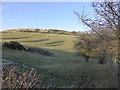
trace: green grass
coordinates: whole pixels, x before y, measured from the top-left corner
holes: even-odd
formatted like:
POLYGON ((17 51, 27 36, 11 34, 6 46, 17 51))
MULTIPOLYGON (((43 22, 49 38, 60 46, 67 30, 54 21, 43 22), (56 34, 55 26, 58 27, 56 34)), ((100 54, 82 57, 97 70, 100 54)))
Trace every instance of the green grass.
POLYGON ((72 42, 76 39, 71 36, 72 35, 54 34, 36 33, 22 33, 18 32, 20 33, 3 33, 1 39, 3 40, 0 42, 11 41, 17 41, 24 45, 26 47, 34 47, 46 49, 54 53, 55 55, 55 57, 51 57, 42 55, 40 54, 23 51, 14 50, 3 47, 2 52, 2 54, 3 58, 21 63, 22 63, 29 66, 35 67, 40 69, 42 73, 49 71, 52 75, 52 77, 50 78, 45 82, 42 84, 46 85, 50 84, 55 85, 58 87, 71 87, 78 79, 79 81, 82 72, 85 72, 89 74, 94 73, 96 77, 96 80, 94 81, 97 85, 94 87, 99 88, 112 88, 116 87, 114 81, 112 77, 111 71, 109 69, 109 65, 103 65, 92 63, 92 62, 97 60, 92 60, 89 62, 84 62, 84 58, 82 57, 75 56, 75 51, 73 48, 74 43, 72 42))
POLYGON ((71 41, 74 39, 70 36, 72 35, 66 35, 56 34, 52 34, 36 33, 5 33, 1 36, 3 36, 3 41, 12 41, 10 40, 21 42, 21 44, 28 46, 41 47, 51 49, 58 50, 73 51, 72 47, 73 45, 71 41), (59 40, 59 43, 52 43, 54 42, 58 42, 59 40), (54 46, 55 45, 57 46, 54 46))

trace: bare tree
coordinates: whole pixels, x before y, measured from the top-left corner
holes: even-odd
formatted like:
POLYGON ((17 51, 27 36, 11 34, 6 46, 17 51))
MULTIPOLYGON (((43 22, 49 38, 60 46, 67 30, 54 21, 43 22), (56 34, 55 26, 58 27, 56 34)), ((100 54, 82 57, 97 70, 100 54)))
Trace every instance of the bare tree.
MULTIPOLYGON (((116 55, 115 55, 117 58, 119 64, 120 62, 120 50, 119 52, 120 48, 120 2, 95 2, 91 4, 93 5, 92 6, 95 12, 96 16, 96 17, 92 19, 90 18, 82 12, 82 14, 79 13, 74 11, 75 15, 77 15, 80 21, 84 23, 87 26, 101 38, 103 43, 107 42, 106 43, 105 47, 103 51, 105 51, 105 52, 110 48, 112 48, 112 50, 118 50, 116 51, 115 52, 116 55), (117 42, 117 44, 113 43, 111 43, 111 39, 112 40, 117 42)), ((119 83, 118 87, 120 88, 120 77, 118 77, 118 83, 119 83)), ((120 73, 120 64, 118 67, 119 72, 118 70, 119 74, 120 73)), ((120 75, 117 75, 119 76, 120 76, 120 75)))
POLYGON ((94 56, 95 55, 94 52, 95 54, 95 50, 97 47, 96 46, 98 45, 94 44, 99 42, 97 42, 97 38, 95 39, 94 39, 96 35, 87 33, 83 34, 82 34, 78 37, 78 41, 77 39, 74 44, 74 48, 76 49, 77 53, 77 55, 82 56, 84 56, 86 62, 88 62, 90 57, 90 56, 94 56))
POLYGON ((119 25, 118 24, 120 16, 119 13, 118 9, 119 7, 119 3, 117 2, 94 2, 96 3, 92 3, 92 6, 96 14, 96 17, 93 19, 86 17, 88 16, 84 14, 84 12, 81 13, 83 14, 79 14, 79 13, 74 11, 75 15, 77 15, 80 21, 84 23, 86 25, 94 32, 102 39, 104 39, 105 42, 109 42, 107 43, 108 45, 106 47, 107 50, 108 48, 108 47, 112 45, 110 42, 112 38, 111 37, 111 36, 115 38, 117 39, 115 40, 119 40, 120 37, 118 31, 119 31, 118 29, 119 25))
POLYGON ((117 30, 118 26, 118 22, 119 12, 118 13, 119 4, 116 2, 100 2, 102 3, 98 2, 94 2, 96 3, 92 3, 92 6, 96 14, 96 17, 93 19, 86 17, 88 16, 84 14, 84 12, 81 13, 83 14, 79 14, 79 13, 74 11, 74 12, 82 22, 90 28, 91 28, 91 30, 98 34, 101 38, 105 38, 98 32, 107 28, 108 30, 109 28, 109 35, 113 34, 117 36, 119 36, 118 33, 118 28, 117 30))

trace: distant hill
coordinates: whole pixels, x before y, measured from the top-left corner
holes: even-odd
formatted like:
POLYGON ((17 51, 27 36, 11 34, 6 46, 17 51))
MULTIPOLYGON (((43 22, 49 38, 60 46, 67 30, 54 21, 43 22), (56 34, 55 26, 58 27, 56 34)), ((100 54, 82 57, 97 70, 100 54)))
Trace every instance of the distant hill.
POLYGON ((77 33, 76 31, 70 31, 72 32, 64 30, 52 29, 43 29, 35 28, 37 29, 27 28, 21 28, 19 29, 13 29, 2 31, 0 31, 4 33, 13 32, 49 32, 47 33, 52 32, 54 32, 61 33, 59 32, 63 33, 64 32, 77 33))
POLYGON ((2 31, 0 32, 42 32, 53 31, 58 32, 59 31, 63 31, 68 32, 64 30, 52 29, 43 29, 35 28, 37 29, 25 28, 21 28, 19 29, 13 29, 2 31))
POLYGON ((70 31, 63 30, 53 29, 43 29, 35 28, 37 29, 25 28, 21 28, 19 29, 13 29, 2 31, 0 32, 4 33, 8 33, 19 32, 34 32, 38 33, 36 32, 41 33, 47 33, 60 34, 69 34, 67 35, 74 34, 78 34, 78 32, 74 31, 70 32, 70 31))
POLYGON ((35 29, 25 28, 21 28, 19 29, 13 29, 2 31, 0 31, 4 33, 13 32, 38 32, 42 30, 43 29, 35 29))

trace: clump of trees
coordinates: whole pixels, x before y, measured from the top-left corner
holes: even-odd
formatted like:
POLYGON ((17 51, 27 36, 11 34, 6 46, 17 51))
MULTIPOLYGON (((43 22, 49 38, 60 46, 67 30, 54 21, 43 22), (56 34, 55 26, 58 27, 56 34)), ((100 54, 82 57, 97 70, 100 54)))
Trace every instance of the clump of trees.
POLYGON ((85 36, 81 36, 78 41, 78 42, 75 43, 75 46, 78 52, 80 53, 84 53, 86 57, 87 56, 98 56, 100 58, 99 63, 103 64, 105 56, 114 54, 114 56, 116 56, 118 61, 120 60, 119 58, 120 54, 118 53, 120 48, 120 44, 119 39, 120 41, 120 35, 119 31, 120 27, 120 20, 119 5, 120 3, 118 2, 95 2, 91 4, 95 12, 96 16, 95 18, 90 18, 86 15, 84 14, 84 10, 81 14, 79 13, 74 11, 75 15, 79 18, 80 21, 91 29, 92 36, 89 36, 88 34, 85 36), (95 34, 95 39, 94 37, 95 34))
POLYGON ((110 55, 109 49, 105 49, 109 47, 108 44, 109 43, 107 43, 96 35, 97 34, 89 33, 83 33, 85 34, 81 34, 75 42, 74 47, 76 50, 78 55, 81 55, 85 57, 85 61, 88 62, 90 57, 98 57, 99 58, 99 62, 97 63, 104 64, 105 58, 109 53, 110 55))

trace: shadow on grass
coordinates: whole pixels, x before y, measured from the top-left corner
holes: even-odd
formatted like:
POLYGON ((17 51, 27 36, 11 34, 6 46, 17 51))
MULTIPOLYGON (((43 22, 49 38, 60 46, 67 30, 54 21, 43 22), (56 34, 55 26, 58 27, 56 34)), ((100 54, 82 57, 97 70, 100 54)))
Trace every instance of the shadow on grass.
MULTIPOLYGON (((52 62, 53 60, 53 58, 56 60, 54 61, 60 62, 64 62, 65 60, 65 62, 69 60, 72 61, 70 60, 75 61, 73 60, 81 61, 77 58, 79 57, 74 55, 76 54, 72 52, 61 51, 61 50, 48 49, 40 48, 46 51, 48 51, 54 54, 54 57, 53 57, 52 57, 40 54, 41 53, 29 52, 16 50, 4 47, 2 49, 2 57, 9 60, 9 59, 12 60, 18 60, 16 61, 20 62, 18 61, 23 62, 27 60, 30 62, 32 62, 33 60, 34 58, 35 62, 36 60, 35 65, 36 63, 37 62, 38 63, 37 61, 42 60, 41 58, 40 60, 40 57, 45 59, 42 59, 45 61, 45 60, 50 61, 52 62), (48 59, 49 57, 49 60, 48 59)), ((29 47, 30 48, 34 48, 36 47, 32 47, 28 46, 27 49, 29 47)), ((28 64, 35 66, 33 64, 33 63, 29 64, 31 63, 28 64)), ((47 64, 46 62, 45 64, 47 64)))
POLYGON ((63 43, 65 41, 55 41, 57 42, 45 43, 48 44, 57 44, 55 43, 59 44, 57 43, 63 43))
POLYGON ((50 39, 41 39, 43 40, 38 40, 26 41, 21 41, 24 42, 39 42, 48 41, 50 39))
POLYGON ((16 38, 0 38, 1 39, 19 39, 30 38, 28 37, 20 37, 16 38))
POLYGON ((100 65, 94 64, 96 65, 91 64, 87 63, 89 64, 84 63, 84 59, 83 57, 75 56, 75 53, 71 52, 63 51, 59 50, 47 49, 48 50, 51 52, 53 52, 55 55, 55 57, 42 56, 42 55, 34 53, 30 53, 23 51, 14 50, 6 48, 2 48, 2 54, 3 58, 10 60, 17 61, 15 62, 23 63, 25 65, 37 68, 38 69, 42 71, 40 72, 44 72, 49 71, 49 74, 47 75, 51 75, 52 79, 51 81, 51 78, 46 80, 43 84, 48 85, 50 83, 59 87, 61 86, 63 87, 67 86, 71 86, 72 84, 76 82, 79 83, 76 85, 79 85, 80 82, 83 86, 89 84, 87 83, 92 84, 90 83, 94 84, 99 83, 97 84, 101 86, 97 86, 97 85, 94 87, 106 87, 101 85, 105 85, 109 87, 110 83, 111 85, 113 84, 112 77, 111 77, 107 75, 111 75, 111 74, 108 69, 106 65, 100 65), (81 76, 82 76, 85 83, 81 82, 81 76), (108 82, 109 80, 109 84, 108 82), (88 82, 89 81, 91 82, 88 82))
POLYGON ((47 45, 54 46, 59 46, 64 44, 60 44, 64 42, 65 41, 56 41, 54 42, 46 43, 47 45))
POLYGON ((65 45, 63 44, 58 44, 54 45, 49 45, 52 46, 56 46, 65 45))

